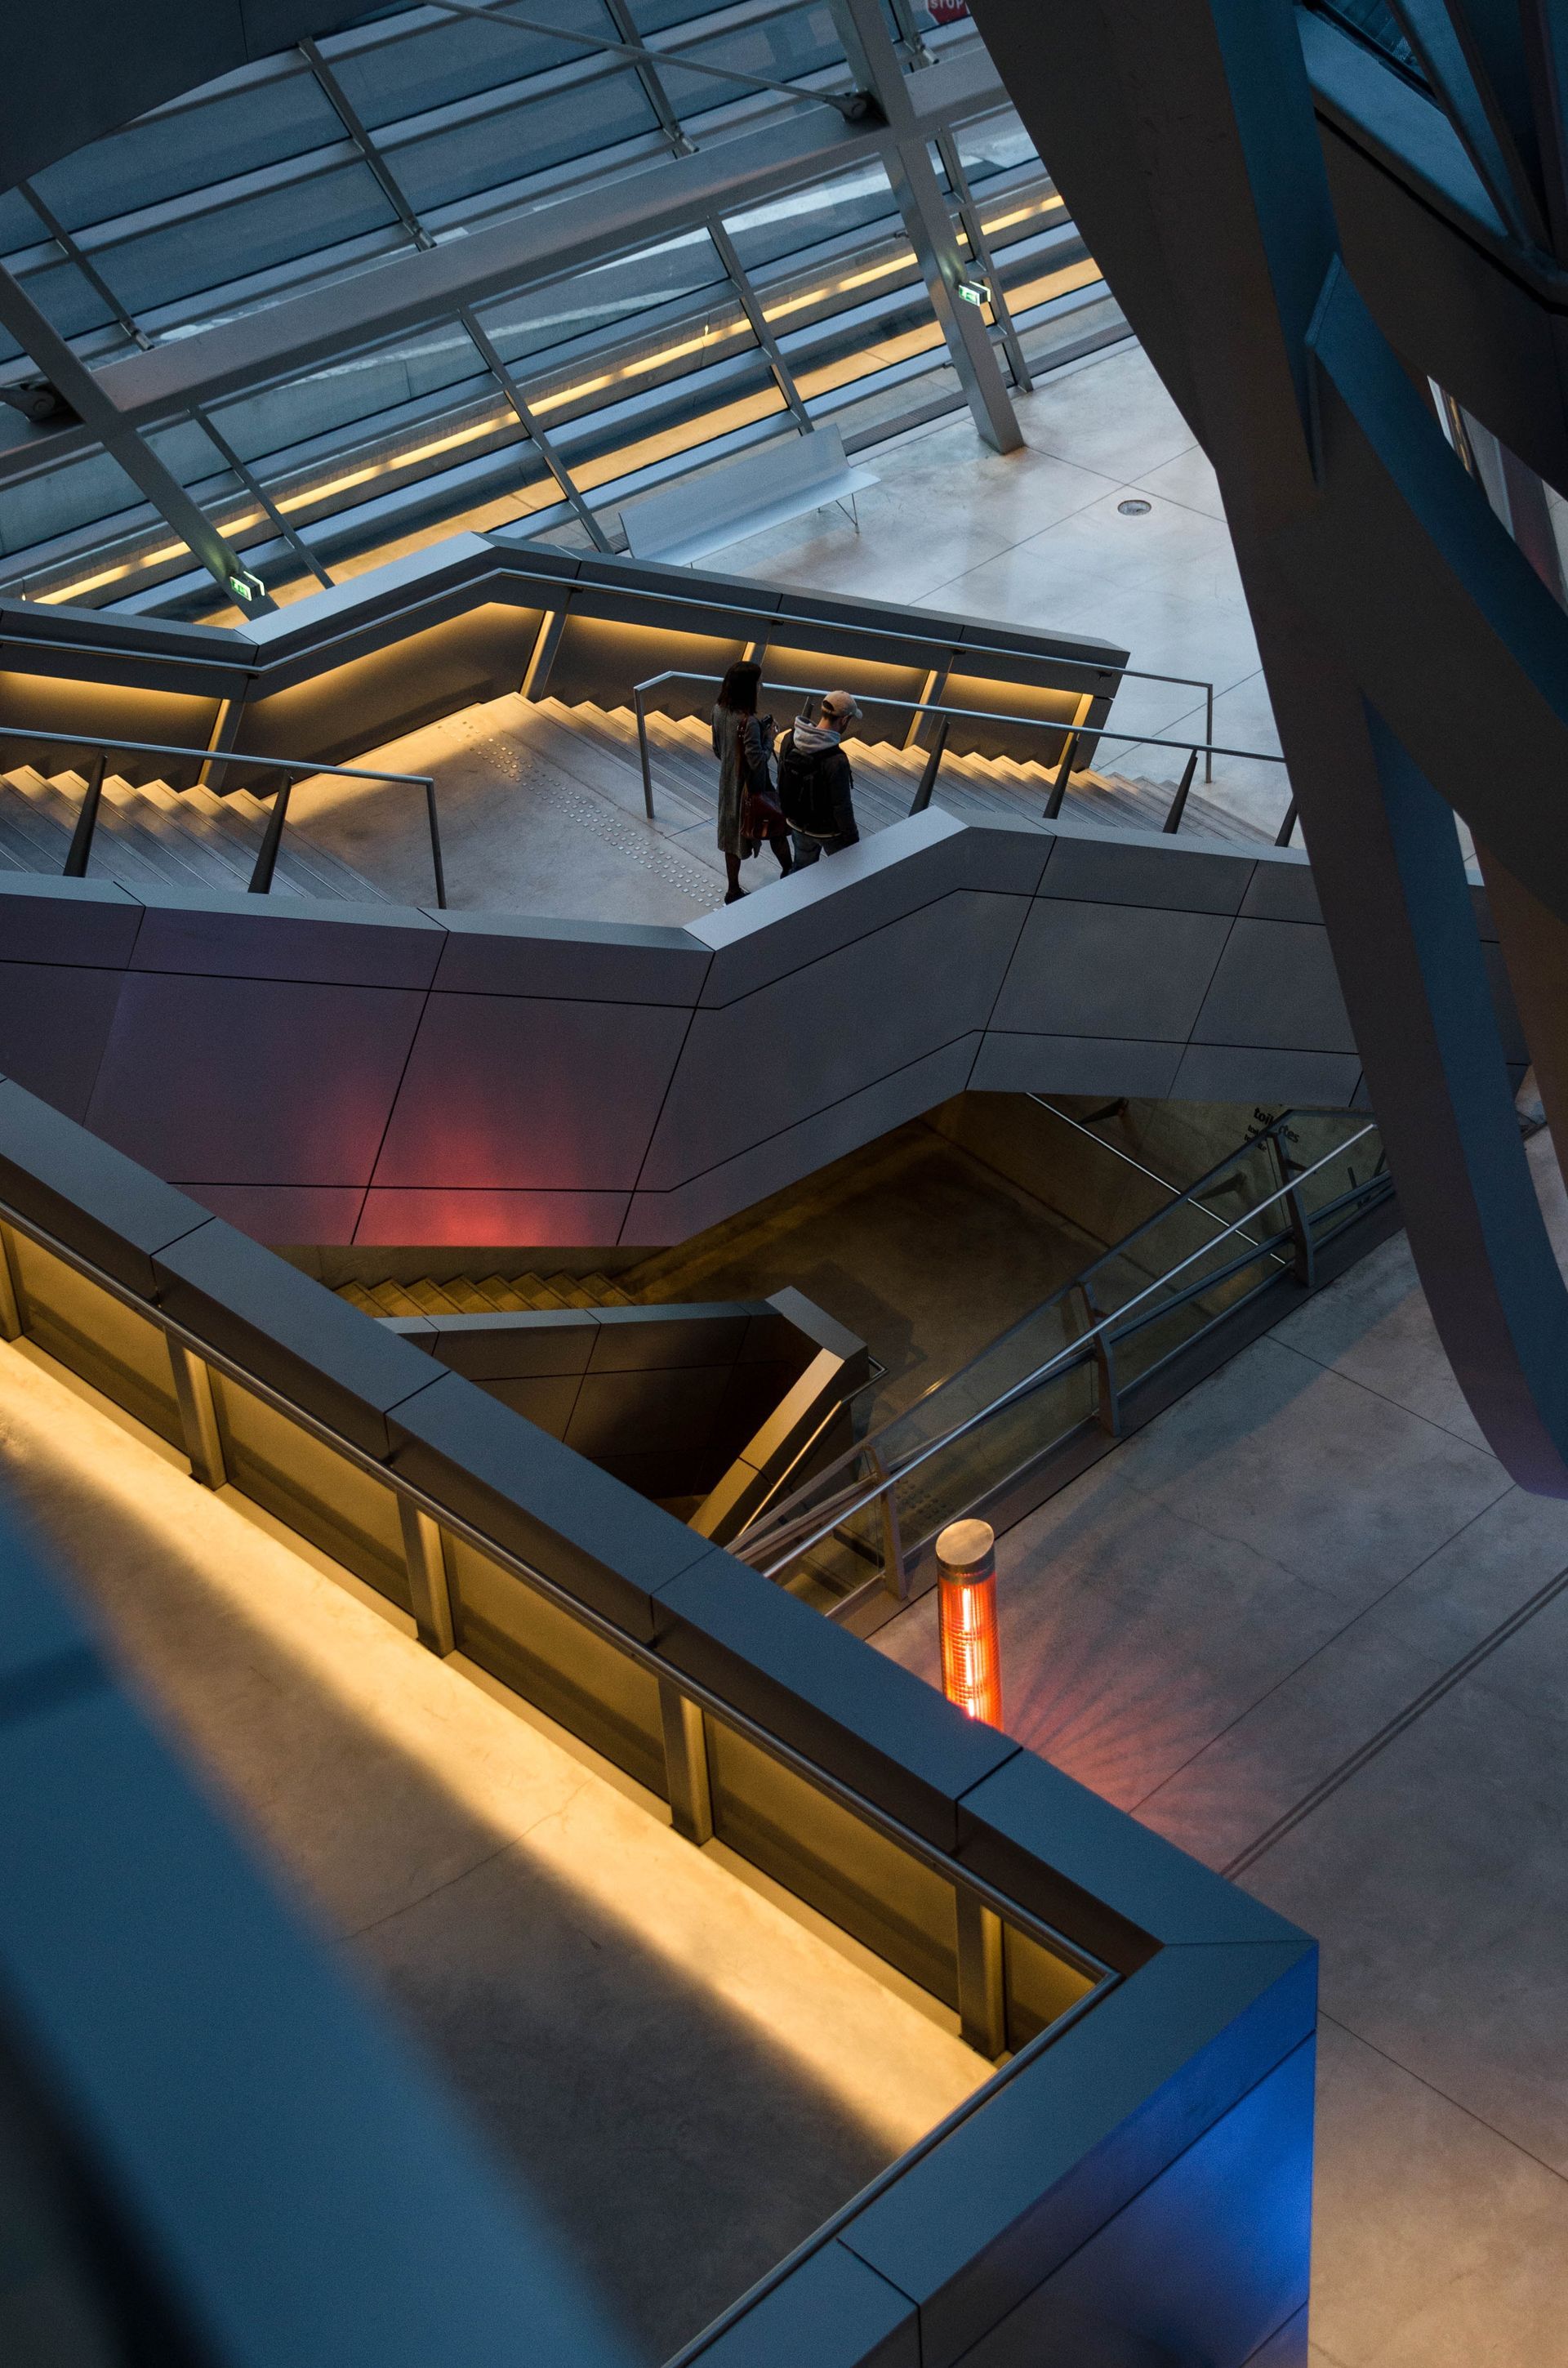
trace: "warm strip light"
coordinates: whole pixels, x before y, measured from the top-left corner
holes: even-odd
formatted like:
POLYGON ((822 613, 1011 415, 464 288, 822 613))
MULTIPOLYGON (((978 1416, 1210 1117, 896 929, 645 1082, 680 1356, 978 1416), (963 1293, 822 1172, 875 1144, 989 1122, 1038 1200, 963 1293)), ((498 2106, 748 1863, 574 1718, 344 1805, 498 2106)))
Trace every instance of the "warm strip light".
POLYGON ((1001 231, 1049 211, 1063 209, 1065 200, 1061 195, 1054 195, 1035 204, 1024 206, 989 222, 983 222, 982 228, 987 238, 1001 231))
MULTIPOLYGON (((282 514, 301 510, 400 470, 406 469, 494 433, 505 413, 381 462, 372 464, 275 502, 282 514)), ((718 329, 705 324, 701 336, 657 351, 609 372, 533 401, 531 407, 538 416, 700 351, 722 339, 741 334, 747 324, 739 320, 718 329)), ((139 558, 36 597, 35 605, 59 605, 144 570, 183 556, 187 545, 163 545, 139 558)), ((910 268, 912 257, 903 256, 763 310, 768 323, 820 302, 910 268)), ((1020 311, 1103 276, 1091 259, 1007 291, 1010 305, 1020 311)), ((864 350, 874 370, 937 343, 940 332, 931 327, 864 350)), ((818 393, 868 372, 850 370, 839 377, 831 364, 822 370, 801 374, 798 381, 802 394, 818 393)), ((983 225, 987 236, 1037 214, 1062 207, 1065 200, 1057 196, 983 225)), ((618 453, 601 476, 579 469, 576 481, 585 487, 626 472, 618 453)), ((219 526, 219 532, 231 536, 263 522, 265 514, 254 512, 219 526)))

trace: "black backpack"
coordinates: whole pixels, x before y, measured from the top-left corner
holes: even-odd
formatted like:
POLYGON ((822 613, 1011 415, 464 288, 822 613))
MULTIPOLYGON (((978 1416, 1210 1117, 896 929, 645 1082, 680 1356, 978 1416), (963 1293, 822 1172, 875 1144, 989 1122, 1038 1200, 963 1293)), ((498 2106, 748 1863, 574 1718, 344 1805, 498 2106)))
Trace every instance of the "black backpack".
POLYGON ((789 826, 811 837, 832 837, 836 828, 833 787, 827 766, 839 756, 838 748, 807 753, 798 750, 792 731, 778 746, 778 791, 779 803, 789 826))

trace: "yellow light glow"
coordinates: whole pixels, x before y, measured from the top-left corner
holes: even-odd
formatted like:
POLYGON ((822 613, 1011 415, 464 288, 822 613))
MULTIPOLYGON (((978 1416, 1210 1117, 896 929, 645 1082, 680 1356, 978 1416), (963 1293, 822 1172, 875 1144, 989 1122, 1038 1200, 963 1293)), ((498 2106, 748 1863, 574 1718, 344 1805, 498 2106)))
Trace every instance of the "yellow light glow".
MULTIPOLYGON (((699 2048, 705 2027, 742 2024, 753 2052, 815 2086, 894 2156, 974 2090, 992 2067, 877 1975, 734 1875, 717 1856, 693 1850, 540 1723, 517 1715, 474 1680, 396 1630, 320 1554, 234 1494, 194 1488, 181 1460, 28 1345, 0 1347, 0 1472, 95 1607, 113 1644, 192 1758, 229 1793, 233 1822, 247 1824, 346 1938, 415 1910, 506 1853, 541 1877, 568 1918, 574 1901, 608 1946, 625 1945, 628 1979, 645 1952, 675 1976, 664 2011, 686 2015, 699 2048), (286 1769, 301 1736, 309 1737, 344 1803, 343 1829, 334 1837, 286 1769)), ((464 1928, 481 1949, 507 1913, 504 1895, 482 1883, 472 1896, 464 1928)))
MULTIPOLYGON (((578 467, 574 479, 583 491, 701 441, 724 430, 709 423, 744 424, 780 407, 781 398, 733 405, 578 467)), ((506 406, 483 420, 409 450, 275 501, 284 514, 301 510, 390 473, 411 467, 492 434, 512 415, 506 406)), ((702 351, 747 329, 744 318, 718 325, 705 324, 700 335, 640 357, 613 370, 531 400, 533 413, 542 415, 702 351)), ((937 346, 941 331, 933 324, 866 347, 857 354, 796 375, 801 396, 819 394, 937 346)), ((911 268, 912 257, 904 254, 763 309, 765 320, 773 321, 911 268)), ((36 605, 58 605, 183 555, 186 545, 163 545, 137 558, 35 597, 36 605)), ((1007 291, 1012 309, 1024 310, 1102 276, 1091 258, 1007 291)), ((983 225, 987 236, 1028 219, 1063 207, 1064 199, 1055 195, 1037 204, 1018 209, 983 225)), ((218 531, 231 536, 261 523, 266 513, 254 511, 219 526, 218 531)))
POLYGON ((982 224, 984 234, 988 238, 1004 230, 1052 211, 1061 210, 1064 207, 1064 199, 1058 194, 1033 204, 1023 206, 982 224))

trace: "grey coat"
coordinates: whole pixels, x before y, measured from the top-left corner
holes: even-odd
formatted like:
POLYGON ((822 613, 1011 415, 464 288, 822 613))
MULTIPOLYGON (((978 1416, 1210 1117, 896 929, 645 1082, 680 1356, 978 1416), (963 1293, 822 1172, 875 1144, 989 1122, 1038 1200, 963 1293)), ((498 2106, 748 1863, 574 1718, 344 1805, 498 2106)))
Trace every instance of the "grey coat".
POLYGON ((760 842, 743 837, 741 827, 743 793, 748 779, 759 788, 767 782, 765 745, 757 717, 716 705, 712 718, 712 746, 720 766, 717 843, 720 851, 746 860, 757 854, 760 842))

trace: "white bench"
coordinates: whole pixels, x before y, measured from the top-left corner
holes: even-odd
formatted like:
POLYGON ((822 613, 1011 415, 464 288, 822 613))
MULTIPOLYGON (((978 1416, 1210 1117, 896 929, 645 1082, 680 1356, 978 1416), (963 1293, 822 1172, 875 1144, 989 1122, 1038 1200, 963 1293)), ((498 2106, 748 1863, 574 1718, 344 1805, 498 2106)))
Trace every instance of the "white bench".
POLYGON ((780 438, 742 453, 697 479, 687 479, 623 508, 620 518, 634 557, 678 564, 692 564, 728 544, 833 502, 853 504, 855 495, 879 482, 874 472, 850 465, 838 427, 828 426, 795 437, 780 438))

